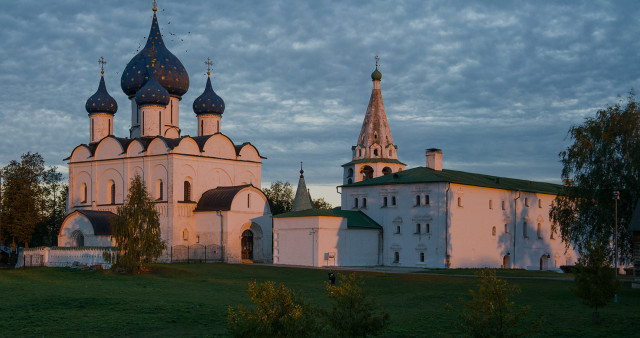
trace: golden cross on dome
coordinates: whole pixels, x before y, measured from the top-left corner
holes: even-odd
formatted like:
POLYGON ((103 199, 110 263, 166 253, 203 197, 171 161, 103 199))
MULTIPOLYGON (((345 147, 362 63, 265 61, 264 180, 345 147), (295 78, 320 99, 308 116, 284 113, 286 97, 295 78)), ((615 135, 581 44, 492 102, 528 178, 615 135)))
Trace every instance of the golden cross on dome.
POLYGON ((157 4, 156 0, 153 0, 153 11, 156 12, 157 10, 157 4))
POLYGON ((375 57, 376 63, 376 68, 378 68, 379 64, 379 62, 380 58, 376 55, 375 57))
POLYGON ((101 74, 104 75, 104 65, 108 63, 103 59, 105 58, 101 57, 100 58, 98 61, 99 64, 101 64, 101 74))
POLYGON ((207 59, 208 60, 204 62, 207 66, 207 75, 210 76, 210 68, 213 64, 210 60, 209 56, 207 59))

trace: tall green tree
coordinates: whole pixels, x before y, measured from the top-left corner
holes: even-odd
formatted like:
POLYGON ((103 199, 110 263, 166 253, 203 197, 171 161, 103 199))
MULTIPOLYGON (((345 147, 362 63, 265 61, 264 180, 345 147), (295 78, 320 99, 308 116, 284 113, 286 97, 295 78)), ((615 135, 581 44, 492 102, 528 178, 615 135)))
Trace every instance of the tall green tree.
POLYGON ((66 209, 68 186, 63 183, 63 176, 55 167, 51 167, 45 171, 43 179, 43 187, 44 197, 46 201, 45 208, 45 219, 36 225, 33 237, 33 244, 36 246, 53 246, 57 245, 57 236, 63 221, 66 215, 66 209))
POLYGON ((598 111, 595 116, 586 118, 583 124, 571 127, 568 134, 571 144, 560 155, 563 166, 562 177, 566 183, 554 202, 550 212, 550 216, 554 225, 553 231, 559 230, 562 238, 567 244, 574 243, 579 251, 583 251, 587 243, 592 242, 605 243, 614 239, 616 220, 614 216, 617 201, 618 253, 623 262, 629 261, 631 253, 631 235, 628 229, 634 208, 637 204, 640 191, 640 110, 632 91, 626 102, 621 102, 598 111), (620 199, 616 201, 612 198, 614 191, 619 191, 620 199))
POLYGON ((294 196, 292 187, 289 182, 276 181, 271 183, 270 187, 262 189, 267 198, 269 202, 272 214, 275 215, 291 211, 293 204, 294 196))
POLYGON ((117 266, 129 272, 139 273, 147 269, 151 263, 161 256, 163 250, 166 246, 161 237, 159 218, 153 202, 147 191, 142 179, 137 175, 132 179, 125 203, 117 209, 118 218, 114 225, 113 235, 118 247, 118 252, 117 266))
POLYGON ((576 295, 582 299, 584 304, 594 308, 593 317, 593 323, 600 323, 598 308, 604 306, 612 300, 620 286, 620 282, 618 281, 614 270, 611 266, 611 257, 606 243, 589 242, 585 247, 585 249, 578 261, 573 290, 576 295))
POLYGON ((21 156, 21 161, 12 160, 9 164, 2 169, 2 209, 0 235, 5 243, 9 242, 14 245, 22 245, 29 247, 36 225, 45 219, 47 215, 45 194, 43 182, 45 175, 44 159, 37 153, 26 153, 21 156))

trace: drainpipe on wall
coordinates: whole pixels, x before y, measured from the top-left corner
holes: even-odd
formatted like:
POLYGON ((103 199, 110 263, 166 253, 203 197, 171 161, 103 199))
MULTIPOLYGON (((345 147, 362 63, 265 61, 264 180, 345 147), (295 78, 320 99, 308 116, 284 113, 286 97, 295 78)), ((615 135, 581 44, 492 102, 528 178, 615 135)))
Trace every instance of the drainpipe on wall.
POLYGON ((516 237, 517 229, 517 202, 518 200, 521 196, 521 192, 518 190, 517 192, 518 194, 516 198, 514 198, 514 221, 513 242, 513 258, 512 266, 513 268, 516 264, 516 247, 517 235, 516 237))
POLYGON ((450 258, 448 248, 448 238, 449 216, 449 199, 448 197, 450 189, 450 183, 447 183, 447 188, 445 194, 445 264, 448 269, 450 266, 450 258))

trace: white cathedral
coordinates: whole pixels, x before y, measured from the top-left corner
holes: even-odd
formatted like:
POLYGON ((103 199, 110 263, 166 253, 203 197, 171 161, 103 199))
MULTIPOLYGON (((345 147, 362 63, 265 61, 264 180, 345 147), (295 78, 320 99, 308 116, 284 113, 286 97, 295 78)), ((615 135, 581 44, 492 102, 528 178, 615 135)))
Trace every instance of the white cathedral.
POLYGON ((272 222, 269 205, 261 189, 261 155, 251 143, 235 144, 221 132, 221 119, 225 109, 224 101, 213 91, 210 78, 206 79, 205 91, 193 103, 193 111, 197 116, 198 136, 182 136, 179 124, 180 101, 189 88, 189 78, 183 64, 165 47, 154 8, 151 28, 145 47, 126 65, 121 78, 121 87, 131 102, 131 126, 129 138, 113 136, 113 120, 118 108, 116 101, 109 95, 102 76, 97 91, 86 103, 90 124, 90 142, 76 147, 68 158, 69 174, 68 212, 58 236, 58 246, 63 247, 102 247, 115 245, 111 236, 111 225, 118 206, 124 203, 131 180, 137 175, 141 177, 155 202, 161 225, 161 238, 167 243, 167 249, 160 260, 166 262, 208 255, 207 260, 215 259, 230 262, 270 262, 272 258, 271 231, 272 222))
POLYGON ((224 102, 213 90, 208 76, 203 94, 192 103, 197 119, 197 136, 180 136, 179 115, 181 98, 189 88, 189 78, 183 65, 163 44, 155 9, 146 46, 125 66, 120 86, 131 102, 131 128, 129 137, 113 136, 113 120, 119 106, 107 91, 104 77, 100 78, 97 92, 86 101, 90 134, 89 143, 77 146, 68 158, 69 172, 68 213, 59 232, 58 248, 25 249, 20 262, 29 265, 61 266, 76 261, 91 264, 104 264, 102 252, 115 246, 111 230, 117 207, 125 202, 131 179, 139 174, 154 199, 161 223, 161 236, 168 246, 160 261, 169 262, 191 259, 231 262, 256 262, 308 266, 371 266, 375 265, 442 268, 489 267, 553 269, 576 262, 576 252, 553 231, 548 211, 560 185, 443 169, 441 150, 427 148, 423 166, 409 169, 400 161, 387 118, 380 85, 382 77, 377 64, 372 76, 373 88, 357 144, 351 148, 353 160, 343 165, 342 206, 331 210, 314 210, 302 170, 292 212, 272 216, 268 202, 261 190, 261 155, 251 143, 235 144, 221 132, 221 120, 225 107, 224 102))

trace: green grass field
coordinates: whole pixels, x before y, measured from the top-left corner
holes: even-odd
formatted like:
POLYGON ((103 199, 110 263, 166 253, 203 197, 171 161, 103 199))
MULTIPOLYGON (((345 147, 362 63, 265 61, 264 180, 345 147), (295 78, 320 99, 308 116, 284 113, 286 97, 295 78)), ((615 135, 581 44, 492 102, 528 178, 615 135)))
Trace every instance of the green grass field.
MULTIPOLYGON (((306 300, 320 306, 329 305, 324 288, 327 272, 323 270, 250 265, 206 264, 175 264, 171 265, 155 265, 152 272, 142 275, 122 275, 109 271, 85 271, 57 268, 38 268, 11 270, 0 270, 0 337, 21 336, 226 336, 226 307, 241 304, 250 305, 245 291, 250 280, 274 280, 301 292, 306 300)), ((451 326, 460 307, 459 296, 468 296, 468 290, 477 284, 477 279, 453 275, 437 276, 422 274, 394 274, 371 272, 357 272, 364 278, 366 291, 377 295, 378 302, 391 314, 391 327, 387 336, 422 337, 440 334, 455 336, 461 335, 451 326), (454 312, 444 309, 447 303, 454 307, 454 312)), ((612 303, 601 309, 602 325, 591 325, 591 310, 570 292, 572 282, 563 280, 518 279, 508 279, 520 287, 523 293, 513 298, 517 305, 529 305, 531 309, 527 319, 545 318, 544 331, 537 336, 638 336, 640 319, 640 290, 631 288, 629 283, 624 283, 617 304, 612 303)))

